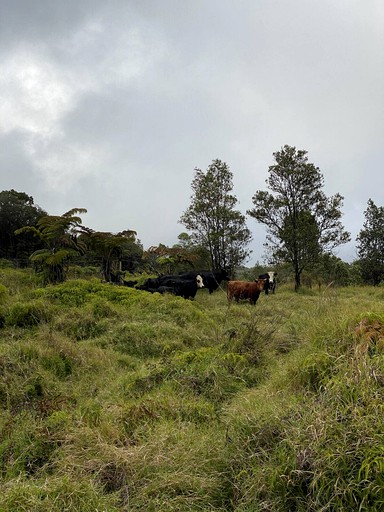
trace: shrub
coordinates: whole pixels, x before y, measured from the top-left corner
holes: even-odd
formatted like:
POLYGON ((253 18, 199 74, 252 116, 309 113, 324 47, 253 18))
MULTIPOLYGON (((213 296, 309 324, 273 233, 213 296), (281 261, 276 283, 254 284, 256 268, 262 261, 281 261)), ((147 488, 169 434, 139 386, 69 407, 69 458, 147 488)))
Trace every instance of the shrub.
POLYGON ((53 308, 41 300, 32 300, 34 301, 18 302, 14 303, 9 309, 9 311, 6 317, 6 324, 11 326, 20 327, 29 327, 37 325, 44 322, 48 322, 52 319, 54 312, 53 308))

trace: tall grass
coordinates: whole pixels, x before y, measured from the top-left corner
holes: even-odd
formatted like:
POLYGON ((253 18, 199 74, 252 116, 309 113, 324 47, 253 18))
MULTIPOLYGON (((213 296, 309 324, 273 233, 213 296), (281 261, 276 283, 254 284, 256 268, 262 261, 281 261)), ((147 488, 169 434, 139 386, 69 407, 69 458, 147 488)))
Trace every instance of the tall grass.
POLYGON ((255 307, 245 303, 228 305, 223 289, 211 295, 200 289, 194 301, 107 285, 92 279, 75 279, 54 287, 40 288, 26 272, 2 268, 0 348, 0 510, 9 511, 214 511, 257 511, 380 510, 383 502, 384 432, 382 409, 384 386, 384 289, 354 288, 317 290, 296 294, 287 287, 270 296, 262 295, 255 307))

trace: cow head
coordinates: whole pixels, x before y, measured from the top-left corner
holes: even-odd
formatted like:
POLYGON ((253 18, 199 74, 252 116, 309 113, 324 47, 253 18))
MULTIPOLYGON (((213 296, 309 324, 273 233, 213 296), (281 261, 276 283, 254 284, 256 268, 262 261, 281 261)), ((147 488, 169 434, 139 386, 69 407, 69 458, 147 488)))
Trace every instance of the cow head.
POLYGON ((257 283, 257 288, 258 286, 259 291, 266 291, 267 295, 268 294, 269 280, 264 278, 265 279, 258 278, 260 279, 255 279, 255 281, 253 282, 257 283))
POLYGON ((196 277, 197 287, 200 288, 204 287, 203 280, 203 279, 199 273, 196 277))

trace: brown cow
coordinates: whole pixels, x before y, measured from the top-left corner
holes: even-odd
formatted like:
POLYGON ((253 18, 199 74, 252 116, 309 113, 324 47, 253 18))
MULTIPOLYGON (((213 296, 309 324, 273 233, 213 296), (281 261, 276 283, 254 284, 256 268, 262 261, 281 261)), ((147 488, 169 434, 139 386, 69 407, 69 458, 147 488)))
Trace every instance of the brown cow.
POLYGON ((231 301, 233 297, 237 302, 241 299, 249 299, 251 304, 255 305, 261 293, 264 289, 266 283, 266 279, 259 279, 251 282, 247 281, 229 281, 227 287, 227 295, 228 301, 231 301))

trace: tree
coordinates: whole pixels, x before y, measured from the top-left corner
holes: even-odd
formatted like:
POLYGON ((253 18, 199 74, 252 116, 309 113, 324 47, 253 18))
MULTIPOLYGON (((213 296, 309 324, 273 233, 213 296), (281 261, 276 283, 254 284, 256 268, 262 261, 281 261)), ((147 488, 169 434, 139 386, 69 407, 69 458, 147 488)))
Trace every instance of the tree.
POLYGON ((136 241, 136 232, 131 230, 126 230, 117 234, 106 232, 100 232, 85 228, 81 237, 86 243, 89 248, 96 256, 100 261, 100 270, 104 280, 110 282, 120 283, 123 270, 123 261, 131 271, 134 266, 134 260, 141 259, 142 253, 142 249, 136 241))
MULTIPOLYGON (((172 247, 182 249, 186 252, 190 254, 190 261, 194 268, 200 269, 209 268, 211 259, 209 252, 206 248, 200 245, 195 243, 192 239, 191 235, 185 232, 183 232, 178 235, 178 242, 172 247)), ((188 270, 187 265, 182 268, 183 271, 188 270)))
POLYGON ((237 198, 230 193, 233 188, 233 175, 226 163, 217 159, 212 162, 205 173, 196 167, 194 178, 191 185, 193 193, 190 206, 182 215, 179 222, 192 232, 191 237, 193 242, 209 250, 211 269, 228 268, 232 270, 246 259, 249 254, 247 247, 252 238, 250 232, 245 223, 245 216, 235 209, 238 202, 237 198))
POLYGON ((257 191, 252 199, 254 207, 246 213, 267 227, 267 241, 265 245, 270 254, 271 261, 275 263, 288 262, 292 265, 295 277, 295 290, 300 288, 302 271, 316 263, 323 253, 331 253, 334 248, 350 240, 350 235, 343 227, 340 221, 343 197, 338 193, 328 198, 323 192, 324 179, 318 167, 308 161, 306 151, 285 145, 281 150, 273 154, 276 164, 269 167, 269 176, 266 182, 272 193, 265 191, 257 191))
POLYGON ((379 284, 384 278, 384 207, 377 207, 373 201, 369 198, 367 208, 364 213, 365 217, 365 221, 362 229, 357 237, 357 250, 360 261, 361 270, 364 281, 370 282, 375 286, 379 284))
POLYGON ((170 274, 183 271, 187 269, 196 268, 196 265, 199 266, 199 254, 190 248, 176 243, 173 247, 168 247, 162 243, 157 246, 153 246, 148 248, 144 255, 144 259, 148 267, 154 272, 162 274, 170 274))
POLYGON ((309 273, 310 278, 312 278, 320 288, 324 284, 331 284, 337 286, 347 286, 354 283, 354 276, 352 276, 349 264, 332 254, 323 253, 316 264, 309 273))
POLYGON ((29 255, 41 246, 40 242, 26 232, 21 236, 16 236, 15 231, 24 226, 36 226, 38 219, 48 214, 34 203, 33 197, 23 192, 19 192, 12 190, 0 192, 0 258, 15 260, 20 264, 25 264, 28 260, 29 255))
POLYGON ((85 251, 85 245, 78 240, 78 235, 81 231, 82 219, 76 214, 81 213, 86 213, 87 209, 78 208, 70 210, 61 216, 53 216, 47 215, 40 218, 36 227, 32 226, 25 226, 17 230, 15 234, 31 233, 40 239, 45 247, 36 251, 29 258, 35 266, 37 272, 41 273, 45 282, 55 284, 65 280, 65 265, 72 259, 85 251))

